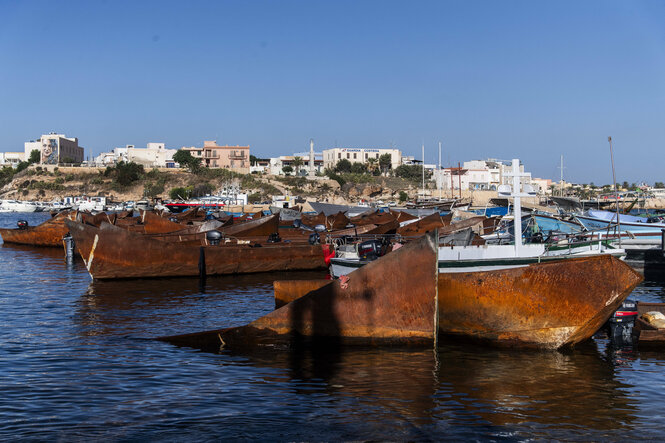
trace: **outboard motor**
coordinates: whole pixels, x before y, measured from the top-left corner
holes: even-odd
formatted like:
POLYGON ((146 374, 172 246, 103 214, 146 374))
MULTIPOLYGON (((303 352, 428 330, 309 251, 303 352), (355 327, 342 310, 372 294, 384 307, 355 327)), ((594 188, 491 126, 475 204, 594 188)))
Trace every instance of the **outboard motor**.
POLYGON ((296 228, 300 228, 302 225, 302 220, 300 219, 294 219, 292 223, 293 227, 296 228))
POLYGON ((273 233, 268 235, 267 243, 277 243, 281 242, 281 238, 278 233, 273 233))
POLYGON ((369 240, 364 242, 363 242, 358 245, 358 254, 361 259, 369 260, 371 261, 376 259, 383 254, 382 246, 380 240, 369 240))
POLYGON ((308 238, 308 241, 310 245, 313 245, 320 244, 320 236, 318 232, 313 232, 315 233, 310 234, 308 238))
POLYGON ((627 299, 622 304, 613 314, 608 321, 609 333, 609 337, 612 342, 618 344, 632 344, 632 331, 638 316, 637 305, 636 301, 627 299))
POLYGON ((28 226, 29 225, 27 220, 18 220, 17 223, 18 228, 21 229, 26 229, 28 226))
POLYGON ((222 238, 223 238, 223 234, 220 232, 216 230, 211 230, 213 231, 208 231, 206 234, 206 239, 209 245, 215 246, 219 245, 222 238))
POLYGON ((75 242, 73 238, 69 232, 63 237, 64 248, 65 250, 65 259, 68 264, 73 261, 75 254, 75 242))
POLYGON ((319 224, 315 226, 314 229, 315 232, 322 232, 326 231, 326 229, 325 225, 321 224, 319 224))

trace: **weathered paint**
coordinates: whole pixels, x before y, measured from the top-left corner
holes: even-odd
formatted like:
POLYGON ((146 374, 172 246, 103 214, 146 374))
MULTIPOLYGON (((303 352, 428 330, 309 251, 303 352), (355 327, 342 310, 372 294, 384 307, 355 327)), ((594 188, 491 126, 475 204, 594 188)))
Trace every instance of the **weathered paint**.
POLYGON ((320 279, 318 280, 282 280, 274 281, 273 285, 274 289, 274 296, 276 309, 277 309, 299 298, 332 282, 328 279, 320 279))
POLYGON ((571 259, 548 263, 533 264, 525 267, 493 271, 462 273, 440 273, 438 279, 439 301, 439 328, 441 333, 459 335, 506 344, 516 344, 552 348, 575 344, 588 338, 599 329, 642 279, 640 275, 623 262, 609 255, 571 259))

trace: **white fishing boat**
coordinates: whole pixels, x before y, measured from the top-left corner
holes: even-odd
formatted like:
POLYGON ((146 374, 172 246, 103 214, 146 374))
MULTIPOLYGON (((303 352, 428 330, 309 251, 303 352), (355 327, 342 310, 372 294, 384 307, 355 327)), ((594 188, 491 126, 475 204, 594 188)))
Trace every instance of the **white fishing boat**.
MULTIPOLYGON (((513 187, 502 185, 499 190, 499 195, 514 198, 514 244, 494 244, 458 246, 438 246, 438 269, 440 273, 452 273, 496 270, 523 267, 536 263, 580 257, 608 254, 621 258, 625 257, 625 251, 609 244, 608 239, 603 237, 603 232, 585 241, 576 242, 568 240, 552 244, 539 243, 526 245, 522 243, 521 198, 532 196, 532 190, 527 186, 521 186, 520 178, 523 174, 519 172, 519 160, 513 159, 513 173, 508 175, 514 177, 513 187)), ((347 248, 343 256, 331 258, 330 262, 331 274, 335 277, 345 275, 366 264, 376 257, 362 250, 354 257, 347 248)))
POLYGON ((29 202, 13 200, 0 200, 0 212, 23 212, 28 213, 37 211, 38 207, 34 202, 29 202))

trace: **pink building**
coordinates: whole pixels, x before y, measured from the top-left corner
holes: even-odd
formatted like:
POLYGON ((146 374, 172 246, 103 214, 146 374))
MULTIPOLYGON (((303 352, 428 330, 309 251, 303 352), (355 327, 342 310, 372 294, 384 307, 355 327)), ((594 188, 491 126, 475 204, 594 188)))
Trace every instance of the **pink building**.
POLYGON ((202 160, 201 165, 210 168, 221 168, 232 169, 238 172, 248 173, 250 165, 249 157, 250 155, 250 150, 249 146, 221 146, 217 145, 216 141, 204 141, 204 145, 202 148, 196 147, 183 147, 183 149, 189 151, 193 156, 202 160))

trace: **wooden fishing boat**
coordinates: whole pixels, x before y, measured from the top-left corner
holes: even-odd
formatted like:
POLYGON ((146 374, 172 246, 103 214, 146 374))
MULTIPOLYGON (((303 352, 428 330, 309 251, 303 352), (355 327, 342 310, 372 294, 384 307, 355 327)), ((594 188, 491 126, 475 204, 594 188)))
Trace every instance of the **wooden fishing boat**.
POLYGON ((96 279, 103 279, 186 276, 235 274, 276 271, 305 270, 325 269, 324 255, 322 245, 296 244, 292 245, 264 243, 260 245, 238 244, 213 246, 202 246, 160 241, 105 223, 98 228, 66 219, 66 225, 70 232, 91 276, 96 279))
POLYGON ((57 247, 62 247, 63 238, 68 231, 64 221, 70 214, 66 212, 62 212, 57 215, 36 226, 28 226, 11 229, 7 228, 0 228, 0 235, 5 243, 21 244, 34 246, 57 247))
POLYGON ((530 265, 523 268, 452 274, 436 273, 438 233, 434 232, 410 243, 394 252, 382 257, 347 277, 327 283, 307 281, 292 281, 286 285, 294 297, 280 296, 287 304, 273 312, 245 326, 170 337, 159 338, 174 344, 212 350, 228 347, 240 350, 256 346, 273 346, 277 343, 297 343, 305 339, 327 339, 337 343, 432 345, 440 334, 458 336, 500 344, 554 349, 573 345, 589 338, 599 329, 641 280, 641 276, 621 261, 609 255, 530 265))

